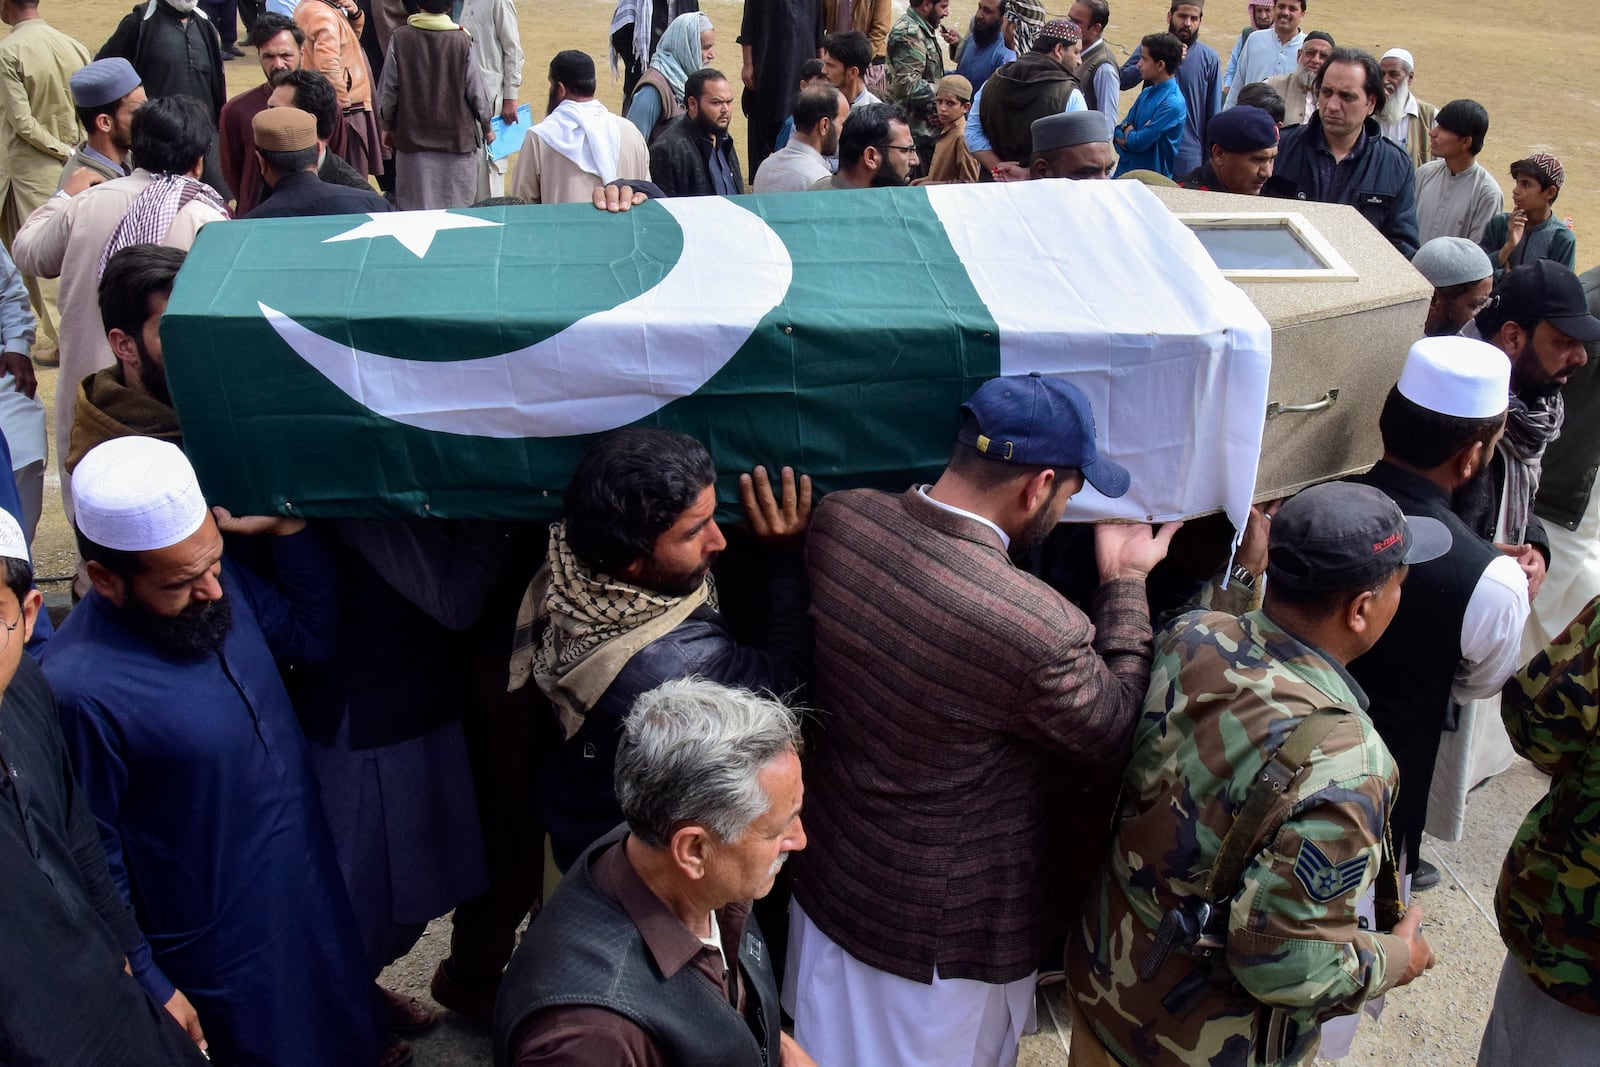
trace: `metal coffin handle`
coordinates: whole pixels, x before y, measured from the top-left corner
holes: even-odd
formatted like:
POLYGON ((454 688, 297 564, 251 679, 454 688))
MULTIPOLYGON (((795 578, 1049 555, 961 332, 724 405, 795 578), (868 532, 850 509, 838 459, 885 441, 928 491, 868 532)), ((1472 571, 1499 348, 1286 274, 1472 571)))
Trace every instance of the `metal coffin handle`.
POLYGON ((1340 393, 1339 388, 1331 388, 1317 400, 1304 404, 1287 404, 1277 401, 1270 402, 1266 409, 1266 419, 1270 420, 1284 414, 1317 412, 1331 408, 1336 403, 1340 393))

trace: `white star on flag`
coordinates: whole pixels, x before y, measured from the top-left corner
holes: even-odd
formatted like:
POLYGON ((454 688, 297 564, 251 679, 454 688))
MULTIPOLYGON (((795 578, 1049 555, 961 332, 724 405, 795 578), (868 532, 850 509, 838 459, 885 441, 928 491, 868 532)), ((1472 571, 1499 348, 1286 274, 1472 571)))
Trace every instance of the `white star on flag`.
POLYGON ((398 241, 418 258, 425 257, 436 235, 442 230, 502 226, 500 222, 456 214, 444 209, 369 213, 369 221, 343 233, 325 239, 323 243, 390 237, 398 241))

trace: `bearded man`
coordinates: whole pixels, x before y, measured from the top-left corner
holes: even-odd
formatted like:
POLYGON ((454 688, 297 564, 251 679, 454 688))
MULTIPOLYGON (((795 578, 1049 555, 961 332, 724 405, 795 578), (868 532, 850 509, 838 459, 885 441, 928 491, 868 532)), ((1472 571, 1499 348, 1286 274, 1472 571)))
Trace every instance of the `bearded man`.
POLYGON ((1414 58, 1407 49, 1393 47, 1379 59, 1386 99, 1376 115, 1383 133, 1406 150, 1416 167, 1432 160, 1429 134, 1435 122, 1438 108, 1421 100, 1411 91, 1414 74, 1414 58))
POLYGON ((1284 105, 1284 115, 1280 126, 1301 125, 1317 112, 1317 76, 1337 45, 1331 35, 1323 31, 1312 31, 1306 34, 1297 57, 1297 67, 1295 71, 1269 78, 1264 82, 1282 98, 1284 105))
POLYGON ((223 106, 219 121, 219 151, 223 176, 235 196, 234 216, 243 218, 262 201, 265 187, 256 157, 252 123, 256 115, 267 108, 270 96, 289 72, 300 69, 305 33, 291 18, 266 11, 250 29, 249 43, 256 48, 265 79, 264 83, 234 96, 223 106))
POLYGON ((206 506, 191 466, 176 445, 146 437, 119 437, 93 448, 76 468, 76 534, 92 588, 47 646, 41 664, 55 694, 73 763, 99 827, 113 879, 148 940, 126 954, 132 973, 159 1004, 184 990, 218 1063, 342 1067, 377 1063, 379 1005, 280 667, 317 661, 331 652, 336 616, 324 593, 331 583, 330 565, 300 519, 240 519, 206 506), (273 586, 223 555, 222 532, 270 534, 278 584, 273 586))

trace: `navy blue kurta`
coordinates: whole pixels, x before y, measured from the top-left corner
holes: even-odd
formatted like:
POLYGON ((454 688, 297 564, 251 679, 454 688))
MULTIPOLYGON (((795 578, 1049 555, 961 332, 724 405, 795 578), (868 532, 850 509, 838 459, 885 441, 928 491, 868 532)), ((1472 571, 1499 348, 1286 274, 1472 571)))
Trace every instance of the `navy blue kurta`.
POLYGON ((44 653, 42 665, 56 694, 65 735, 106 847, 111 873, 133 908, 150 946, 129 955, 137 977, 160 1003, 176 985, 198 1011, 215 1063, 267 1067, 357 1067, 375 1062, 381 1045, 379 1003, 334 855, 299 729, 277 665, 322 659, 330 648, 335 614, 325 602, 331 569, 308 535, 273 539, 279 579, 289 599, 246 569, 223 560, 222 585, 232 601, 232 627, 220 653, 189 657, 170 654, 123 625, 118 608, 93 592, 72 612, 44 653))

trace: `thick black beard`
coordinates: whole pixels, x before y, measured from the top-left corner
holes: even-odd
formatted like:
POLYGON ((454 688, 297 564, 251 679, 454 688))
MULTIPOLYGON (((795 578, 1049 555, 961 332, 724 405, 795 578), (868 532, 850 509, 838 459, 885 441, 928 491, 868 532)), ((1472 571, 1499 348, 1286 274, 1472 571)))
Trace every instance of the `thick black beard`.
POLYGON ((908 178, 892 168, 886 160, 874 173, 869 185, 872 188, 890 188, 903 187, 908 184, 908 178))
POLYGON ((181 657, 196 657, 213 654, 221 649, 231 629, 231 598, 225 593, 220 599, 188 607, 177 616, 163 616, 153 612, 131 595, 125 598, 121 611, 123 619, 130 629, 165 651, 181 657))
POLYGON ((161 405, 170 408, 174 406, 172 401, 164 367, 153 358, 143 341, 142 333, 133 337, 139 357, 137 375, 140 383, 147 394, 161 405))
POLYGON ((991 25, 986 26, 973 22, 971 29, 970 36, 973 43, 981 47, 989 47, 1000 36, 1003 28, 1001 22, 997 21, 991 25))

